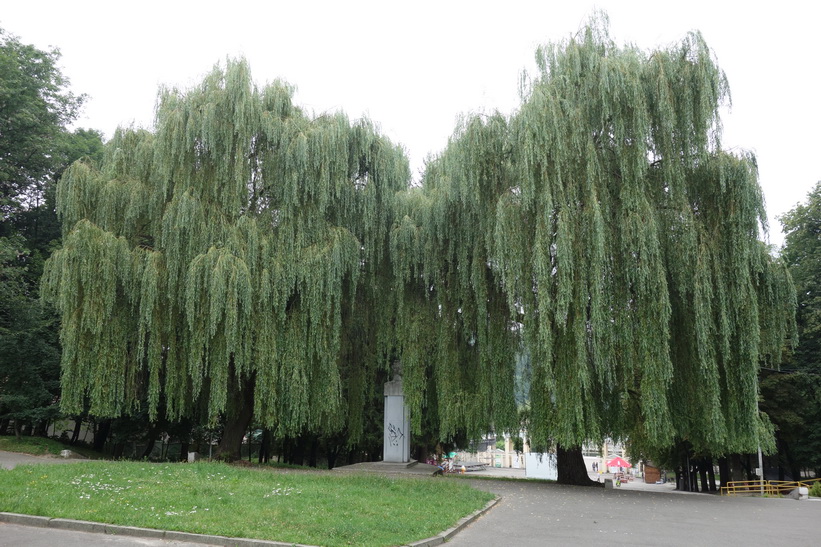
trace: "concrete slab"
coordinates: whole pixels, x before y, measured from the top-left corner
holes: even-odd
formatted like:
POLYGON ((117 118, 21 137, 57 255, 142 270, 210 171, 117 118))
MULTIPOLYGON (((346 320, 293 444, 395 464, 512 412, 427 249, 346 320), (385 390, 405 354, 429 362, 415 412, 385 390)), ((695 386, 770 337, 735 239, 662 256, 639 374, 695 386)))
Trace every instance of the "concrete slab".
POLYGON ((364 462, 345 466, 335 467, 333 472, 359 472, 364 473, 416 475, 433 476, 442 474, 442 470, 438 466, 412 461, 404 463, 384 462, 364 462))

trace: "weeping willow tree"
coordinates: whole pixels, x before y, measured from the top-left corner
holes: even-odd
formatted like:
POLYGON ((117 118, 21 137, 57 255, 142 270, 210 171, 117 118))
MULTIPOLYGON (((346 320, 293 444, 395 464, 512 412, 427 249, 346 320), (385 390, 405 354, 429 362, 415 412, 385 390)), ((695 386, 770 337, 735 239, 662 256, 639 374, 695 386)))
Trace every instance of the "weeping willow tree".
POLYGON ((187 90, 163 89, 159 95, 154 131, 120 129, 107 145, 101 168, 77 162, 66 173, 58 192, 58 212, 64 228, 63 247, 49 259, 44 277, 44 294, 61 312, 63 411, 80 412, 87 401, 92 415, 113 416, 129 413, 146 398, 152 420, 163 405, 171 419, 200 413, 212 419, 224 414, 227 423, 219 452, 235 453, 251 418, 285 437, 305 430, 333 432, 353 424, 353 438, 361 428, 367 376, 374 376, 387 350, 342 334, 366 324, 383 341, 380 323, 364 317, 390 268, 385 254, 395 192, 406 187, 410 173, 402 150, 383 138, 368 121, 350 122, 342 113, 310 117, 292 103, 293 89, 279 82, 256 88, 244 61, 229 61, 224 69, 217 67, 197 87, 187 90))
POLYGON ((428 166, 422 189, 406 199, 404 218, 395 225, 392 243, 401 286, 423 302, 417 315, 430 345, 443 434, 449 433, 454 420, 467 429, 494 419, 497 429, 510 427, 513 356, 518 347, 513 335, 519 331, 532 361, 529 433, 534 444, 556 443, 560 457, 560 482, 587 482, 585 468, 561 462, 581 462, 580 445, 607 437, 631 439, 635 446, 650 451, 684 442, 700 453, 747 452, 769 442, 766 425, 757 412, 757 371, 762 358, 777 363, 784 342, 794 336, 794 292, 785 268, 769 256, 757 235, 766 225, 754 156, 733 155, 721 150, 719 108, 730 98, 726 79, 701 36, 694 32, 676 45, 648 53, 632 46, 619 47, 609 38, 606 16, 600 16, 571 39, 537 50, 538 73, 526 84, 520 109, 508 119, 499 115, 471 117, 461 123, 445 151, 428 166), (470 359, 473 364, 467 371, 456 367, 470 359))

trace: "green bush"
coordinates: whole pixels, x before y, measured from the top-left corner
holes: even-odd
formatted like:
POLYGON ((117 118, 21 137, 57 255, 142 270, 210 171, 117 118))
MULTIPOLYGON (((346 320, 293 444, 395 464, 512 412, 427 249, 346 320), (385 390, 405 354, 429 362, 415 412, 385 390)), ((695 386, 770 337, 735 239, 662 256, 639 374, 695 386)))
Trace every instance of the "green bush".
POLYGON ((816 481, 809 490, 809 495, 813 497, 817 497, 821 498, 821 481, 816 481))

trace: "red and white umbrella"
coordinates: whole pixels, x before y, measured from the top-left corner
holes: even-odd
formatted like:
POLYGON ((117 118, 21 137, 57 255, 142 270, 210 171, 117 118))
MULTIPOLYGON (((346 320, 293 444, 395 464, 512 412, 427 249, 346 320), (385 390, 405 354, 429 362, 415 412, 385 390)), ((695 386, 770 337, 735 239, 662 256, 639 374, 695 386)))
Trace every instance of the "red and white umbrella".
POLYGON ((608 467, 623 467, 628 468, 631 466, 629 462, 624 459, 620 457, 616 457, 606 462, 608 467))

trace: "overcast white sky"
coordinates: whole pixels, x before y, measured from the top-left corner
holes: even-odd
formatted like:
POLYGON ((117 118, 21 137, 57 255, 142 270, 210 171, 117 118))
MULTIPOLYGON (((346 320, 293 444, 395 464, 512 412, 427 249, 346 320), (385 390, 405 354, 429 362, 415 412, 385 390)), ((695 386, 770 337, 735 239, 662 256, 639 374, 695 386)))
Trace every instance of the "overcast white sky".
POLYGON ((352 119, 366 115, 408 151, 414 173, 421 169, 424 157, 443 149, 460 113, 498 109, 508 114, 518 106, 518 78, 523 69, 533 69, 533 54, 538 44, 564 39, 577 30, 597 6, 610 14, 611 35, 617 43, 632 42, 646 49, 675 42, 691 30, 700 30, 729 78, 733 102, 732 110, 724 115, 724 147, 755 151, 770 218, 770 241, 779 245, 783 238, 776 217, 803 200, 821 176, 821 72, 821 3, 789 0, 763 3, 691 0, 686 2, 608 0, 571 2, 503 0, 393 2, 389 0, 329 2, 311 0, 230 2, 155 0, 132 2, 65 0, 5 2, 0 12, 0 27, 41 48, 56 46, 62 51, 62 68, 74 91, 91 96, 78 126, 100 129, 108 139, 118 125, 151 126, 157 90, 161 84, 189 87, 225 57, 246 56, 258 84, 281 78, 297 87, 296 102, 314 112, 344 110, 352 119))

